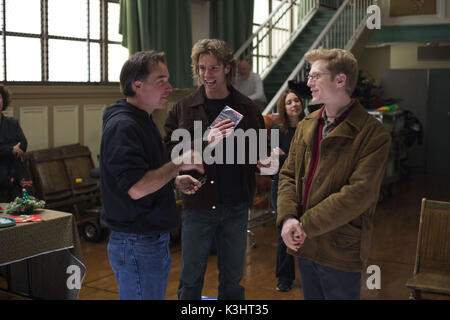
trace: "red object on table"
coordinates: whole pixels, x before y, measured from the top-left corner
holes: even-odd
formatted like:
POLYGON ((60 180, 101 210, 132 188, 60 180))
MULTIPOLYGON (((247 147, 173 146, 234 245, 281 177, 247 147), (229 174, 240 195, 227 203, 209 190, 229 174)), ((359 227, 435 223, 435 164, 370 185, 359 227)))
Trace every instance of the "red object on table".
POLYGON ((18 216, 12 216, 10 217, 16 220, 16 223, 30 222, 39 221, 43 221, 42 217, 39 215, 22 215, 18 216))

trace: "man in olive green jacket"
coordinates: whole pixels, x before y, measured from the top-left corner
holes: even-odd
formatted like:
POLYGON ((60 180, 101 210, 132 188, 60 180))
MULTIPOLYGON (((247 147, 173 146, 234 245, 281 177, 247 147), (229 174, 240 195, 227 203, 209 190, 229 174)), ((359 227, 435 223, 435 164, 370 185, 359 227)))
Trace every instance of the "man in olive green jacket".
POLYGON ((278 211, 277 225, 282 229, 282 237, 288 248, 288 252, 299 257, 299 266, 302 282, 302 288, 305 299, 360 299, 361 272, 369 253, 372 228, 372 221, 389 152, 391 139, 389 134, 382 124, 366 112, 359 102, 350 98, 355 87, 358 75, 357 61, 351 53, 340 49, 318 49, 307 53, 305 57, 312 64, 308 78, 308 85, 312 91, 312 104, 323 104, 322 108, 305 117, 299 124, 292 142, 289 155, 279 174, 278 211))

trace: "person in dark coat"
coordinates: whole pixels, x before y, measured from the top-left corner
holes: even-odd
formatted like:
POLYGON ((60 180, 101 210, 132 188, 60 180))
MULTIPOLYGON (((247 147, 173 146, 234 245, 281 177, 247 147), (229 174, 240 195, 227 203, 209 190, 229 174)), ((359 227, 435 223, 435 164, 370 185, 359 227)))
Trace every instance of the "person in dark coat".
MULTIPOLYGON (((278 124, 273 127, 272 130, 279 129, 279 168, 281 168, 289 153, 291 141, 295 133, 296 128, 298 124, 305 116, 304 112, 303 103, 298 93, 292 89, 288 89, 280 95, 277 103, 277 107, 279 115, 278 124)), ((287 248, 282 239, 279 231, 278 233, 276 264, 276 278, 278 279, 277 290, 282 292, 289 291, 295 278, 295 262, 294 257, 286 252, 287 248)), ((278 173, 273 178, 271 191, 272 201, 275 210, 277 210, 277 202, 279 177, 278 173)))
POLYGON ((19 124, 18 120, 12 117, 7 117, 1 113, 6 110, 11 101, 11 94, 8 88, 0 84, 0 202, 12 202, 16 197, 21 195, 22 188, 20 183, 22 179, 27 179, 27 176, 25 168, 22 162, 22 157, 27 149, 27 140, 19 124))
POLYGON ((101 144, 100 163, 103 207, 101 217, 101 224, 111 230, 108 246, 108 256, 118 284, 120 299, 145 300, 164 300, 172 260, 169 248, 170 232, 178 227, 178 220, 174 190, 176 186, 182 193, 194 194, 200 186, 200 182, 188 175, 178 175, 179 171, 196 170, 203 174, 203 164, 196 164, 195 153, 188 151, 178 158, 170 161, 159 131, 151 115, 156 110, 165 108, 172 88, 169 82, 169 75, 164 54, 153 51, 136 52, 123 65, 120 77, 121 90, 125 97, 105 109, 103 116, 103 132, 101 144))
MULTIPOLYGON (((232 159, 232 163, 228 162, 205 164, 204 186, 193 196, 183 196, 182 231, 182 254, 180 280, 178 295, 180 300, 192 300, 201 299, 205 272, 213 238, 216 240, 218 260, 219 278, 218 299, 245 300, 245 289, 240 284, 244 270, 247 241, 248 212, 252 204, 256 188, 256 179, 257 163, 238 163, 232 159)), ((195 134, 194 121, 200 122, 202 127, 201 135, 208 137, 203 145, 205 150, 214 144, 215 151, 235 137, 230 129, 230 120, 226 119, 213 126, 207 135, 206 130, 227 105, 244 116, 235 129, 254 130, 264 129, 264 120, 256 104, 231 86, 236 68, 236 62, 231 48, 224 41, 217 39, 201 39, 193 46, 191 58, 194 73, 198 78, 200 86, 196 91, 177 102, 169 112, 165 125, 165 141, 169 152, 174 150, 177 143, 171 138, 176 129, 184 129, 195 134)), ((240 151, 250 158, 250 144, 248 140, 240 151)))

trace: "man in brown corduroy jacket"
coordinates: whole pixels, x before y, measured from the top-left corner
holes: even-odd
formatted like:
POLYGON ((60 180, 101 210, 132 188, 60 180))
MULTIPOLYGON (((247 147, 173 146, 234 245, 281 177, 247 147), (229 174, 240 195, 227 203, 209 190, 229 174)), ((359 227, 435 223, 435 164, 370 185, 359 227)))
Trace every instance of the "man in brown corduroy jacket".
POLYGON ((318 49, 307 53, 305 57, 312 64, 308 78, 308 85, 312 91, 312 104, 323 104, 322 108, 308 115, 299 124, 292 142, 289 155, 279 174, 278 211, 277 225, 282 229, 282 236, 289 253, 298 256, 304 299, 360 299, 361 273, 369 253, 372 229, 372 221, 389 152, 391 139, 389 133, 375 118, 368 114, 359 102, 350 98, 356 85, 358 74, 357 61, 351 53, 340 49, 318 49))

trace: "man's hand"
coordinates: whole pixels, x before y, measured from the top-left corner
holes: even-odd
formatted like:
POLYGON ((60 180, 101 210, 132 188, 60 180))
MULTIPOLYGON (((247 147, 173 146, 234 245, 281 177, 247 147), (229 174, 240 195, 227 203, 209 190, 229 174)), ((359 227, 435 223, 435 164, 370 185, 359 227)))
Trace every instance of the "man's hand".
POLYGON ((273 155, 284 155, 286 154, 281 148, 277 147, 273 149, 271 153, 271 157, 273 155))
POLYGON ((202 185, 202 183, 198 180, 189 175, 180 175, 175 178, 175 187, 183 193, 188 195, 192 195, 196 193, 202 185))
POLYGON ((273 175, 277 173, 279 168, 279 155, 282 155, 286 153, 280 148, 278 147, 272 150, 270 157, 267 158, 262 160, 258 160, 257 164, 257 168, 261 169, 260 170, 261 175, 273 175))
POLYGON ((16 144, 13 148, 12 152, 14 156, 20 158, 18 157, 22 157, 24 153, 20 148, 21 142, 20 142, 16 144))
POLYGON ((300 223, 297 219, 293 218, 289 218, 285 221, 284 221, 281 233, 282 238, 287 247, 297 252, 303 244, 307 236, 301 227, 300 223))
POLYGON ((173 161, 176 165, 180 165, 180 171, 184 171, 195 170, 202 174, 204 173, 204 169, 202 159, 202 157, 200 153, 194 150, 189 150, 180 156, 173 160, 173 161))
POLYGON ((226 119, 222 121, 221 121, 211 128, 210 128, 209 132, 207 136, 208 146, 213 147, 218 144, 221 140, 231 135, 233 132, 235 124, 230 119, 226 119))

